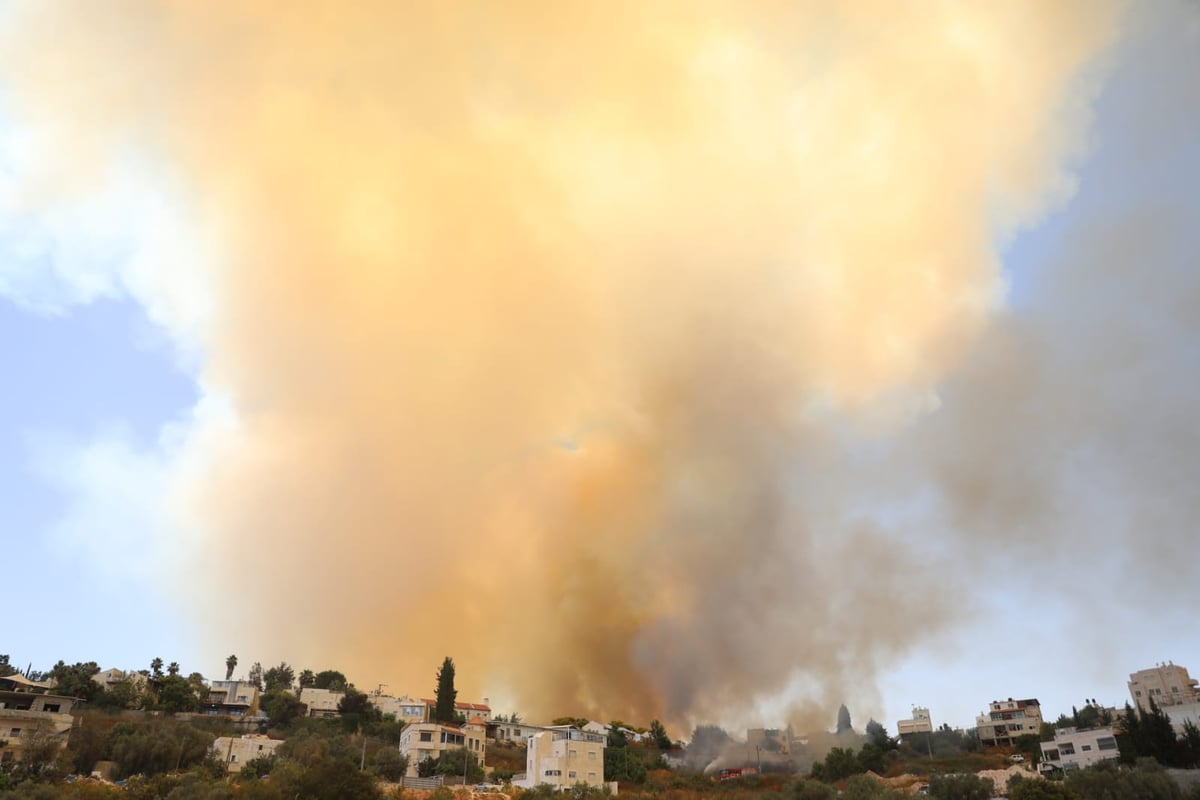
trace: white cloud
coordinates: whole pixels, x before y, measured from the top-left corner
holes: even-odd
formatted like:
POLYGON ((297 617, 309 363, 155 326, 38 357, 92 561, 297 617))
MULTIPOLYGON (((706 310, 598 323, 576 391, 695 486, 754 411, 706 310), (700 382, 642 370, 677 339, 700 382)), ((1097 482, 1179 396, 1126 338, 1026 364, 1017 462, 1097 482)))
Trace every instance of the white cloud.
POLYGON ((166 170, 144 157, 118 156, 95 174, 64 180, 54 158, 54 132, 8 123, 0 114, 0 295, 26 308, 42 314, 65 314, 71 307, 106 298, 129 297, 143 306, 150 320, 166 332, 185 363, 193 367, 202 361, 204 338, 213 303, 210 279, 214 255, 197 231, 183 191, 166 170))

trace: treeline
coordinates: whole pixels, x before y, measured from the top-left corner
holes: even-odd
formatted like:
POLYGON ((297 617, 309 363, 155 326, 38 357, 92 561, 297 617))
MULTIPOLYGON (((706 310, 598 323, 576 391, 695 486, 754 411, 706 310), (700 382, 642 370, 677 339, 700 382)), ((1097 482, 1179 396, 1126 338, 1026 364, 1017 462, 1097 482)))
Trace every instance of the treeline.
POLYGON ((1127 703, 1120 720, 1120 732, 1116 735, 1122 763, 1131 764, 1140 759, 1149 758, 1169 767, 1186 768, 1200 767, 1200 729, 1190 720, 1185 721, 1182 735, 1177 735, 1167 714, 1151 698, 1149 711, 1133 708, 1127 703))

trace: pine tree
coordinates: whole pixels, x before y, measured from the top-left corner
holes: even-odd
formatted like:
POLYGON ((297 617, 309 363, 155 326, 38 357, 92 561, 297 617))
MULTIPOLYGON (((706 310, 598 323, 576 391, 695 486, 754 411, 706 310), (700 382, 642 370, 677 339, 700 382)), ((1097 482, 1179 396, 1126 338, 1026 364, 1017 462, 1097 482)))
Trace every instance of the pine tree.
POLYGON ((435 714, 436 721, 443 722, 452 722, 456 720, 455 707, 457 692, 454 685, 455 677, 455 667, 451 657, 446 656, 437 674, 437 680, 435 714))
POLYGON ((837 719, 837 727, 836 731, 839 735, 844 732, 853 732, 850 714, 846 706, 843 704, 839 707, 837 719))

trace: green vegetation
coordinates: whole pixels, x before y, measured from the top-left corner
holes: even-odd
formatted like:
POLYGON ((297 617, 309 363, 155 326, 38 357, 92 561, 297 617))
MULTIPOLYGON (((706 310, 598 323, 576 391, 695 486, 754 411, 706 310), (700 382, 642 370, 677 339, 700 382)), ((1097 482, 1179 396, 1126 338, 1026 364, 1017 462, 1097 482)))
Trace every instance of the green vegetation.
POLYGON ((437 673, 435 719, 441 722, 452 722, 456 720, 456 711, 455 706, 457 695, 455 687, 455 667, 451 657, 446 656, 437 673))

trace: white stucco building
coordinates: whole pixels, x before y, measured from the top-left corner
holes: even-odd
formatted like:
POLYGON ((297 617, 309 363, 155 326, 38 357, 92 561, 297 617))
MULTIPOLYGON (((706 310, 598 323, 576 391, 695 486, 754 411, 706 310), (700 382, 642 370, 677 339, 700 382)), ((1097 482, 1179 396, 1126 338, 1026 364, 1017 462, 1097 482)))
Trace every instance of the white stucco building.
POLYGON ((1109 726, 1100 728, 1078 729, 1072 727, 1055 729, 1053 741, 1041 742, 1042 759, 1038 769, 1044 773, 1053 772, 1057 770, 1068 771, 1084 768, 1107 761, 1116 761, 1120 755, 1113 728, 1109 726))
POLYGON ((486 722, 479 716, 464 724, 445 724, 433 722, 420 722, 406 725, 401 732, 399 749, 409 760, 407 777, 418 777, 418 764, 424 760, 438 758, 444 750, 465 749, 477 758, 481 766, 485 763, 486 745, 486 722))
POLYGON ((284 740, 273 739, 257 734, 248 734, 240 737, 219 737, 214 741, 212 749, 217 758, 225 764, 227 772, 236 772, 241 770, 245 764, 257 758, 273 756, 277 748, 283 744, 284 740))
POLYGON ((527 739, 527 770, 521 785, 529 789, 542 783, 561 788, 568 788, 578 783, 599 787, 604 785, 604 752, 606 737, 600 734, 567 726, 553 726, 527 739))
POLYGON ((912 718, 897 721, 898 735, 902 738, 909 735, 921 733, 932 733, 933 729, 930 713, 928 708, 920 707, 914 707, 912 711, 912 718))
POLYGON ((330 718, 340 716, 339 705, 345 696, 344 692, 309 687, 305 687, 300 691, 299 700, 307 706, 307 716, 312 717, 330 718))

